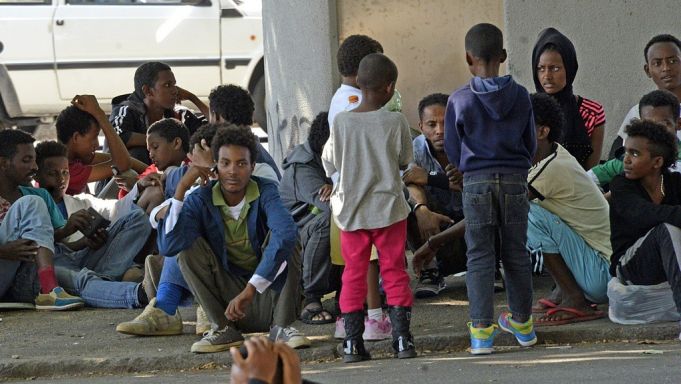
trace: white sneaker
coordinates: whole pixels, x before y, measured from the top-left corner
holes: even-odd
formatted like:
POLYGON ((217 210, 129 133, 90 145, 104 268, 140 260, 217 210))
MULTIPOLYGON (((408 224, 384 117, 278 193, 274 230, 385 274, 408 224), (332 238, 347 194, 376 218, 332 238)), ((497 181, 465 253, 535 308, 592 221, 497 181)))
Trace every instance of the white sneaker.
POLYGON ((385 316, 384 315, 383 320, 379 321, 370 318, 365 319, 365 328, 364 332, 362 336, 365 341, 378 341, 392 338, 392 326, 389 317, 385 316))
POLYGON ((345 334, 344 322, 343 318, 340 316, 336 318, 334 337, 336 339, 345 339, 346 333, 345 334))
POLYGON ((210 321, 207 317, 203 309, 199 304, 196 311, 196 329, 195 331, 197 335, 202 335, 211 329, 212 325, 210 321))
POLYGON ((155 307, 156 302, 156 298, 153 298, 141 314, 131 321, 120 323, 116 328, 117 332, 125 334, 143 336, 157 336, 178 335, 182 334, 183 328, 182 320, 180 314, 177 310, 173 316, 169 315, 161 309, 155 307))
POLYGON ((307 348, 311 346, 311 342, 303 333, 299 331, 295 328, 290 326, 289 327, 273 326, 270 331, 269 338, 271 340, 274 342, 280 341, 286 343, 290 347, 294 349, 307 348))
POLYGON ((227 326, 220 330, 210 330, 206 332, 201 340, 194 343, 191 348, 191 352, 196 353, 211 353, 224 351, 228 350, 232 347, 237 347, 244 343, 244 339, 241 333, 234 328, 227 326))

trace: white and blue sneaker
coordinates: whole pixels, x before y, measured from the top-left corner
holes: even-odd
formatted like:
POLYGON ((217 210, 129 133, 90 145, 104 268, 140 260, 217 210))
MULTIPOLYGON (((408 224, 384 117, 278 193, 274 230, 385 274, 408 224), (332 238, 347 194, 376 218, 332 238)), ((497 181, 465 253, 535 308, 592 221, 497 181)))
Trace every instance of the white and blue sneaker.
POLYGON ((497 325, 493 324, 485 328, 475 328, 470 321, 468 325, 470 335, 471 343, 470 353, 474 355, 483 355, 490 354, 494 351, 493 344, 494 337, 499 333, 497 325))
POLYGON ((499 317, 498 320, 499 327, 503 330, 514 335, 516 339, 521 346, 528 347, 536 344, 537 338, 533 326, 532 318, 530 317, 528 321, 524 323, 515 322, 512 318, 512 314, 508 312, 502 312, 499 317))

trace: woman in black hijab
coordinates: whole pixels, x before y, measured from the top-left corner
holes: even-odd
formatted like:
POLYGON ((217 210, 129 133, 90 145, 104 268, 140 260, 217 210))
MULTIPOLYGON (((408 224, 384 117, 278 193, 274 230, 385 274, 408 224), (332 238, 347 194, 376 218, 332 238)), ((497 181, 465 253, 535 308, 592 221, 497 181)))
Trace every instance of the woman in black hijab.
POLYGON ((578 65, 575 48, 570 40, 554 28, 547 28, 540 33, 532 54, 533 78, 537 92, 549 94, 559 102, 565 117, 565 128, 559 143, 574 156, 586 171, 599 163, 600 159, 604 135, 605 114, 602 105, 596 101, 578 96, 573 93, 572 85, 576 76, 578 65))

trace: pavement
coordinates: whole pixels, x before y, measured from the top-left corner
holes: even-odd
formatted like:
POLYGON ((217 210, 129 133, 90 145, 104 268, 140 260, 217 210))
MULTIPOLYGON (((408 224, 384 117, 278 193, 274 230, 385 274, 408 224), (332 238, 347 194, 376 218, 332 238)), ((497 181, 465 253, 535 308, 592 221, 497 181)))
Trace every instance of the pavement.
MULTIPOLYGON (((115 333, 116 324, 133 318, 143 310, 86 309, 73 312, 41 312, 30 310, 0 310, 0 381, 19 379, 51 377, 128 374, 133 373, 186 372, 229 367, 230 363, 229 353, 205 354, 192 354, 189 350, 192 343, 201 337, 194 335, 195 307, 180 308, 184 324, 184 334, 180 336, 160 337, 136 337, 115 333)), ((435 298, 416 301, 413 309, 412 328, 417 349, 421 356, 463 351, 470 345, 466 327, 468 308, 464 277, 448 277, 448 288, 435 298)), ((605 319, 568 325, 537 328, 539 344, 543 346, 609 342, 647 343, 662 340, 677 340, 679 329, 677 323, 664 323, 644 325, 617 325, 605 319)), ((306 334, 313 342, 313 347, 298 351, 303 362, 329 362, 338 359, 338 341, 333 339, 334 324, 310 326, 297 322, 293 325, 306 334)), ((390 341, 366 343, 374 358, 387 358, 392 356, 390 341)), ((534 277, 535 298, 547 295, 552 285, 549 277, 534 277)), ((511 335, 501 334, 495 340, 495 346, 515 346, 515 341, 511 335)), ((506 305, 505 292, 495 293, 496 311, 501 311, 506 305)), ((599 306, 604 311, 608 306, 599 306)))

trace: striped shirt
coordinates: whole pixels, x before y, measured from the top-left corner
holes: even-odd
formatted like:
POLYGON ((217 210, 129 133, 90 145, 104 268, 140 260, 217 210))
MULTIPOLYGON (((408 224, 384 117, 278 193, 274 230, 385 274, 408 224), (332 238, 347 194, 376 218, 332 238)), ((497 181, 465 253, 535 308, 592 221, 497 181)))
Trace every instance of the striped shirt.
POLYGON ((584 122, 587 134, 590 138, 596 127, 605 124, 605 114, 603 106, 597 101, 585 98, 579 96, 579 112, 584 122))

